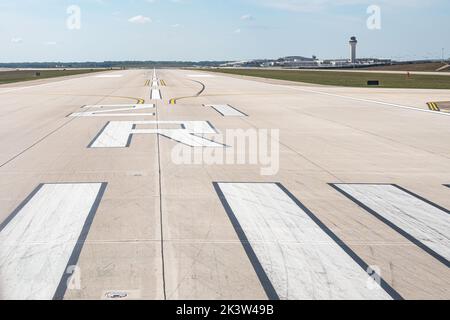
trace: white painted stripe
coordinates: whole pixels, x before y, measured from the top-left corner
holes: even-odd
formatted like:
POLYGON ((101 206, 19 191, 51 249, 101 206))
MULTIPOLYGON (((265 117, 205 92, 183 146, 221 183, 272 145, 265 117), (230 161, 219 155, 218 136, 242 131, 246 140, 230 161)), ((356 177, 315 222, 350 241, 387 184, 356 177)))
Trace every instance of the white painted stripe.
MULTIPOLYGON (((271 86, 281 88, 311 93, 333 97, 355 101, 364 102, 375 104, 402 109, 421 112, 427 113, 433 115, 439 115, 450 116, 450 113, 440 111, 434 111, 427 109, 423 109, 415 107, 403 105, 381 101, 361 98, 351 97, 351 96, 335 94, 321 91, 317 90, 306 89, 302 87, 298 86, 292 86, 271 84, 271 86)), ((254 80, 246 79, 245 81, 259 82, 258 80, 254 80)))
POLYGON ((134 122, 126 121, 113 121, 109 122, 101 133, 90 146, 90 148, 122 148, 128 146, 128 145, 134 124, 134 122))
POLYGON ((390 295, 383 290, 379 285, 369 279, 368 274, 318 225, 311 218, 298 204, 276 184, 250 183, 218 183, 228 204, 239 223, 259 261, 280 299, 298 300, 325 299, 391 299, 390 295))
POLYGON ((61 84, 67 82, 74 81, 82 79, 90 78, 93 76, 89 75, 86 75, 88 76, 81 76, 76 78, 72 78, 63 80, 55 81, 47 83, 35 85, 20 87, 4 88, 5 90, 0 91, 0 94, 8 93, 13 92, 24 90, 37 88, 50 86, 61 84))
POLYGON ((216 77, 211 75, 195 74, 191 74, 193 75, 188 75, 188 77, 193 78, 214 78, 216 77))
POLYGON ((162 98, 161 93, 159 89, 152 89, 151 94, 151 99, 154 100, 162 100, 162 98))
POLYGON ((207 105, 207 107, 210 107, 214 109, 222 115, 226 117, 246 117, 246 115, 238 110, 228 105, 207 105))
POLYGON ((205 121, 113 121, 107 124, 107 125, 90 146, 90 148, 123 148, 129 146, 130 141, 132 136, 136 134, 158 134, 192 147, 218 147, 222 148, 226 147, 222 144, 206 139, 204 135, 217 133, 211 125, 205 121), (154 126, 156 129, 136 129, 133 127, 143 125, 154 126), (172 125, 180 128, 170 129, 161 129, 157 126, 172 125))
POLYGON ((119 74, 118 74, 116 75, 101 75, 93 76, 93 78, 120 78, 124 76, 119 74))
POLYGON ((156 113, 138 113, 134 112, 122 113, 123 111, 131 111, 150 110, 155 108, 155 105, 151 104, 145 104, 127 105, 98 105, 86 106, 82 109, 88 109, 88 111, 75 113, 71 114, 70 117, 123 117, 150 116, 154 116, 156 113), (120 111, 121 113, 116 113, 120 111))
POLYGON ((440 112, 436 111, 432 111, 428 109, 423 109, 415 107, 397 104, 381 101, 368 99, 358 98, 344 95, 334 94, 326 92, 301 88, 297 86, 275 85, 274 86, 293 90, 311 93, 323 95, 327 96, 355 101, 370 103, 375 104, 407 110, 417 111, 431 114, 436 115, 441 115, 450 116, 450 113, 440 112))
POLYGON ((154 105, 152 104, 100 104, 98 105, 86 105, 82 107, 82 109, 99 108, 143 108, 154 107, 154 105))
POLYGON ((446 212, 416 197, 393 185, 348 184, 336 184, 335 186, 360 203, 367 207, 429 248, 448 261, 450 257, 450 215, 446 212))
POLYGON ((8 223, 0 233, 0 298, 9 300, 13 299, 24 300, 47 300, 52 299, 57 289, 82 230, 102 187, 101 183, 87 183, 85 184, 45 184, 39 190, 17 213, 13 219, 8 223))

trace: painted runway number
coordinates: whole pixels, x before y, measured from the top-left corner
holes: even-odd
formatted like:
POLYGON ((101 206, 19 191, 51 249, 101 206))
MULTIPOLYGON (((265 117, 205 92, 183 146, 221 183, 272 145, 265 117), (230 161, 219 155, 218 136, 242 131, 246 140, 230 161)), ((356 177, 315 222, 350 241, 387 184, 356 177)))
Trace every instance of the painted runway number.
POLYGON ((107 184, 97 183, 80 183, 78 184, 44 184, 38 187, 30 196, 0 227, 0 299, 11 300, 48 300, 64 294, 68 280, 64 275, 69 267, 76 264, 90 225, 105 188, 107 184))
POLYGON ((149 113, 135 113, 143 110, 147 111, 156 109, 153 104, 119 104, 117 105, 99 105, 85 106, 81 109, 85 109, 86 111, 71 114, 69 117, 125 117, 148 116, 155 116, 155 112, 149 113))
POLYGON ((276 298, 294 300, 301 299, 385 299, 398 298, 398 294, 390 286, 384 285, 390 293, 384 290, 379 284, 372 281, 374 275, 366 273, 369 266, 358 264, 338 242, 311 212, 298 204, 282 186, 272 183, 217 183, 215 187, 253 264, 270 299, 276 298))
POLYGON ((207 139, 202 135, 211 134, 217 134, 217 132, 207 121, 114 121, 107 124, 107 125, 95 140, 90 144, 90 148, 122 148, 129 147, 133 135, 140 134, 157 134, 173 140, 191 147, 219 147, 223 149, 224 145, 207 139), (156 127, 169 126, 173 126, 173 129, 154 128, 152 129, 137 129, 136 126, 151 126, 156 127))

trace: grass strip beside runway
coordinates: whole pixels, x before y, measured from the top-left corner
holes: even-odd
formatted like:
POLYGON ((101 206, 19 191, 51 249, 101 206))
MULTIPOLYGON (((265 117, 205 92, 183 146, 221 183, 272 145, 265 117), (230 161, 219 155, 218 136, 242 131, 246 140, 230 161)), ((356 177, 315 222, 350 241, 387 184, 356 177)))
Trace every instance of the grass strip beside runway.
POLYGON ((354 72, 317 71, 289 70, 243 69, 210 69, 207 71, 214 72, 273 79, 307 83, 325 85, 352 87, 371 87, 366 83, 371 80, 380 80, 380 85, 375 87, 388 88, 440 89, 450 89, 450 77, 427 75, 410 75, 409 77, 405 74, 366 73, 354 72))
POLYGON ((4 84, 27 81, 45 79, 59 77, 85 74, 99 72, 103 72, 107 69, 81 69, 73 70, 67 69, 69 70, 22 70, 4 71, 0 72, 0 85, 4 84))

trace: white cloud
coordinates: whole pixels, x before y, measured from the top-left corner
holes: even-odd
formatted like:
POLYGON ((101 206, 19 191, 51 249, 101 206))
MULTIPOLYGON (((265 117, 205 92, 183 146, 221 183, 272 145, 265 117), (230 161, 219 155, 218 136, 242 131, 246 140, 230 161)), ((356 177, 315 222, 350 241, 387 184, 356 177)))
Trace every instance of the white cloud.
POLYGON ((15 37, 11 39, 11 42, 14 43, 22 43, 23 41, 23 39, 19 37, 15 37))
POLYGON ((249 14, 244 14, 246 15, 241 16, 241 20, 246 21, 253 20, 253 16, 249 14))
POLYGON ((138 15, 133 17, 128 20, 130 23, 141 24, 145 24, 150 23, 153 21, 148 17, 147 17, 140 15, 138 15))
MULTIPOLYGON (((276 9, 297 12, 309 12, 322 11, 333 7, 357 5, 366 5, 368 6, 374 4, 373 0, 253 0, 253 2, 276 9)), ((403 6, 416 7, 427 5, 432 2, 440 2, 444 0, 430 0, 426 1, 420 0, 378 0, 378 5, 391 6, 395 6, 399 7, 403 6)))

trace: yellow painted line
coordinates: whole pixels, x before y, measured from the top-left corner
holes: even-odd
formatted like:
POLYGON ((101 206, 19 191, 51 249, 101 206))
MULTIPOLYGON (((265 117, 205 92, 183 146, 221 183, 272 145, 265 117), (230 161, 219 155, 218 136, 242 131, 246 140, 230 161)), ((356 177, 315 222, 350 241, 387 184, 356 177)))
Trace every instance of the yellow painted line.
POLYGON ((145 100, 143 99, 136 99, 138 100, 137 103, 138 104, 144 104, 145 102, 145 100))
POLYGON ((163 86, 166 86, 166 84, 164 80, 160 80, 160 84, 163 86))
POLYGON ((440 109, 437 104, 438 103, 432 102, 430 102, 426 104, 428 105, 428 106, 431 111, 440 111, 440 109))
POLYGON ((170 99, 169 104, 174 105, 176 104, 176 99, 170 99))

